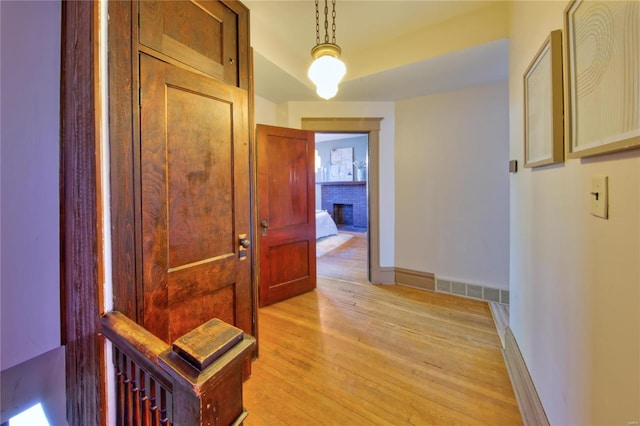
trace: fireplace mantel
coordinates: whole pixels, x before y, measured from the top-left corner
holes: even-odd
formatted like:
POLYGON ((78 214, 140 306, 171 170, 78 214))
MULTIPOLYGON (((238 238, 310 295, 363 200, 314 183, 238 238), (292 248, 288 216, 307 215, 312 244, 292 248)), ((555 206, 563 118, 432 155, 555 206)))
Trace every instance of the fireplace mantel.
POLYGON ((366 185, 367 181, 328 181, 324 182, 315 182, 318 184, 324 186, 340 186, 361 185, 366 185))

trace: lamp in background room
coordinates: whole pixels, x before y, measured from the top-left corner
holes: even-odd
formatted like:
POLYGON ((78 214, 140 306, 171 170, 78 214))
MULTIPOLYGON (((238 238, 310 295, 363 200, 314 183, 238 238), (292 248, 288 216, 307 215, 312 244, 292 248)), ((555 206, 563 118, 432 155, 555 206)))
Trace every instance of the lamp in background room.
POLYGON ((346 72, 346 65, 340 60, 341 48, 336 44, 335 35, 335 19, 336 15, 335 8, 335 0, 332 0, 332 39, 329 43, 328 14, 328 7, 327 0, 324 0, 324 28, 325 30, 324 43, 320 43, 319 0, 315 0, 316 24, 316 45, 312 48, 311 53, 313 60, 308 72, 308 76, 315 85, 317 94, 324 99, 329 99, 336 95, 338 91, 338 84, 344 76, 346 72))

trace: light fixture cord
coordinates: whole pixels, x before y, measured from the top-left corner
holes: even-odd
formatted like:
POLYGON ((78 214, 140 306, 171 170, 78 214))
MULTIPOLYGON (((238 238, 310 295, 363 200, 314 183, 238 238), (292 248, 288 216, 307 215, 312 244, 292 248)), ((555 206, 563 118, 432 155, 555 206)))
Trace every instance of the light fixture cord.
MULTIPOLYGON (((319 13, 319 0, 315 0, 315 6, 316 28, 316 45, 320 45, 320 36, 319 13)), ((324 40, 325 43, 329 43, 328 24, 328 5, 327 0, 324 0, 324 27, 325 31, 324 40)), ((332 43, 335 44, 336 42, 335 32, 336 28, 335 17, 336 19, 336 13, 335 6, 336 0, 332 0, 332 43)))
POLYGON ((315 0, 315 7, 316 27, 316 45, 318 45, 320 44, 319 25, 319 5, 318 0, 315 0))
POLYGON ((324 6, 324 19, 325 39, 325 43, 329 43, 328 28, 328 7, 327 0, 324 0, 325 5, 324 6))
POLYGON ((336 0, 332 0, 332 8, 333 6, 332 15, 332 20, 333 18, 332 27, 332 43, 335 44, 336 44, 336 39, 335 34, 336 26, 335 22, 336 14, 335 6, 336 0))

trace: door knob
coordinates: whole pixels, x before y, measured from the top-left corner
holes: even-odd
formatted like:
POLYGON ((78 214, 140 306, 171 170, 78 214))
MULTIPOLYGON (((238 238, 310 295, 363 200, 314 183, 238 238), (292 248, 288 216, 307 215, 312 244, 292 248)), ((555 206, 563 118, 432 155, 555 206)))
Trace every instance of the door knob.
POLYGON ((269 224, 267 220, 265 219, 261 221, 261 226, 264 228, 268 228, 269 226, 269 224))
POLYGON ((240 260, 244 260, 247 259, 247 250, 249 246, 250 248, 250 241, 247 237, 247 234, 239 234, 238 237, 239 248, 238 251, 238 256, 240 260))

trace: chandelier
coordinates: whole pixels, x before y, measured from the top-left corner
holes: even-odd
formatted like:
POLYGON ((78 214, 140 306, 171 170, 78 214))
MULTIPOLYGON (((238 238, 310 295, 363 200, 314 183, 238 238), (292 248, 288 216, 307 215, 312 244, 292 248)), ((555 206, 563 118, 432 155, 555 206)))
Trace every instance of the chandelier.
POLYGON ((315 0, 316 32, 316 45, 312 48, 311 53, 313 61, 308 71, 308 76, 315 85, 317 94, 324 99, 329 99, 336 95, 338 91, 338 85, 346 72, 345 64, 340 60, 341 48, 336 44, 335 33, 336 26, 335 21, 336 14, 335 9, 335 0, 332 0, 332 39, 329 43, 328 16, 328 7, 327 0, 324 0, 324 26, 325 32, 324 39, 324 43, 320 43, 319 2, 319 0, 315 0))

